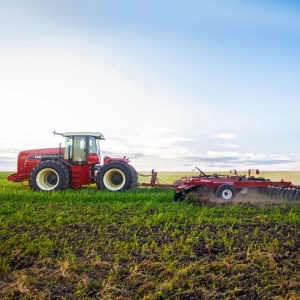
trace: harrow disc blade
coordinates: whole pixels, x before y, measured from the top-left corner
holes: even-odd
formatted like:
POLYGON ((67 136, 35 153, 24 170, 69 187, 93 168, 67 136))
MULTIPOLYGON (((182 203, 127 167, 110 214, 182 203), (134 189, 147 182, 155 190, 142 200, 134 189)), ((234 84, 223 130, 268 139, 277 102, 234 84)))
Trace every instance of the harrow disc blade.
POLYGON ((257 192, 260 194, 265 194, 267 188, 257 188, 257 192))
POLYGON ((292 200, 300 200, 300 189, 298 189, 294 196, 294 199, 292 200))
POLYGON ((298 191, 294 189, 289 189, 287 193, 286 194, 286 200, 288 201, 292 201, 295 193, 296 192, 298 191))
POLYGON ((280 199, 282 194, 284 190, 282 188, 278 187, 278 190, 275 196, 276 199, 280 199))
POLYGON ((289 200, 288 199, 291 189, 286 189, 286 190, 283 195, 283 199, 285 200, 289 200))
POLYGON ((273 192, 274 188, 274 187, 271 186, 267 188, 266 193, 267 196, 271 196, 273 192))
POLYGON ((269 196, 272 197, 276 197, 277 193, 279 192, 279 188, 277 187, 273 187, 271 191, 269 196))

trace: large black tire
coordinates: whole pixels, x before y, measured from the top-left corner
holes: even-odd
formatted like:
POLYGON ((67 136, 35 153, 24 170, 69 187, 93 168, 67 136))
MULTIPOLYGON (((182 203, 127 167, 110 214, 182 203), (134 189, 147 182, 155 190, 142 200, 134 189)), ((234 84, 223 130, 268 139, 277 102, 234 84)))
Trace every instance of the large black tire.
POLYGON ((128 164, 129 168, 131 169, 132 177, 132 183, 130 188, 132 189, 136 187, 138 184, 138 174, 136 170, 133 166, 128 164))
POLYGON ((48 161, 43 161, 35 167, 31 173, 29 180, 29 184, 32 189, 38 191, 42 190, 43 191, 62 190, 67 188, 69 184, 70 180, 70 176, 68 171, 65 165, 63 165, 60 161, 46 160, 48 161))
POLYGON ((132 170, 130 166, 126 163, 119 161, 112 161, 102 166, 98 172, 96 182, 98 189, 101 189, 113 191, 122 191, 126 190, 131 189, 134 183, 134 175, 132 170))
POLYGON ((236 193, 235 189, 230 185, 226 184, 222 184, 224 185, 219 186, 216 191, 216 196, 221 198, 226 201, 232 200, 234 197, 236 193))

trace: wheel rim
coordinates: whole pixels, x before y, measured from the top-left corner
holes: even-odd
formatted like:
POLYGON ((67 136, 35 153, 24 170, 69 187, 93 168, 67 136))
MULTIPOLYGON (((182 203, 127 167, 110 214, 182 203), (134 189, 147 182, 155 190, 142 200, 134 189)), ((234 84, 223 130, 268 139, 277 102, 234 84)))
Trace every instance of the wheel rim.
POLYGON ((246 194, 248 190, 247 191, 247 187, 243 188, 242 188, 240 192, 242 194, 246 194))
POLYGON ((229 200, 231 199, 233 194, 231 190, 230 189, 227 189, 223 190, 222 194, 222 198, 225 200, 229 200))
POLYGON ((112 190, 118 190, 122 188, 124 186, 125 182, 125 176, 123 172, 120 170, 115 168, 110 170, 109 170, 104 174, 103 178, 103 182, 107 189, 112 190))
POLYGON ((52 190, 58 185, 59 181, 59 177, 58 173, 54 170, 50 168, 45 168, 38 173, 36 177, 36 182, 38 186, 41 190, 48 190, 46 191, 52 190))

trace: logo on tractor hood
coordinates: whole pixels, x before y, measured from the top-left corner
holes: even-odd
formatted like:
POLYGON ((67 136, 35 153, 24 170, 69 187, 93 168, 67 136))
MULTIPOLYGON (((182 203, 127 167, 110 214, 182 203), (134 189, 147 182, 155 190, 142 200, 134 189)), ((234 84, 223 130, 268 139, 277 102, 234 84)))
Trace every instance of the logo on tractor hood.
POLYGON ((61 155, 55 154, 48 154, 44 155, 32 155, 28 157, 29 160, 44 159, 50 159, 57 158, 61 157, 61 155))

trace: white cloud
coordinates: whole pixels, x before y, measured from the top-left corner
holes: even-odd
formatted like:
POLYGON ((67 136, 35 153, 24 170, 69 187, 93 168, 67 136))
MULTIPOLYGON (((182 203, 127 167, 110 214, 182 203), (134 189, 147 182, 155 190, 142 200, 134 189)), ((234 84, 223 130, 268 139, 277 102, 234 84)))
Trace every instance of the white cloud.
POLYGON ((241 154, 238 152, 226 151, 206 151, 205 154, 206 155, 210 158, 225 157, 239 157, 241 154))
POLYGON ((236 134, 230 133, 218 133, 220 134, 215 134, 214 137, 216 138, 228 140, 234 139, 238 136, 236 134))
POLYGON ((225 143, 227 144, 220 144, 221 147, 225 148, 229 148, 229 149, 233 148, 237 148, 240 146, 237 144, 225 143))

